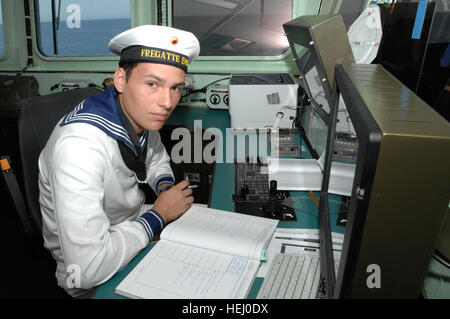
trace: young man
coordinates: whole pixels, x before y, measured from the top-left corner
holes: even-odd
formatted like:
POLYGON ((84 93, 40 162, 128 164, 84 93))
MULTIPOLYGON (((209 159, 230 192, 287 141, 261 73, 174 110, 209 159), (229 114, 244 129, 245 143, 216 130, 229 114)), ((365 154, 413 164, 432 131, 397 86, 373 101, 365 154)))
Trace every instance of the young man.
POLYGON ((106 281, 122 268, 162 230, 165 225, 183 214, 193 201, 192 190, 186 188, 189 182, 185 181, 175 184, 168 157, 157 131, 162 127, 180 99, 188 64, 198 57, 200 49, 198 41, 192 33, 167 27, 147 25, 134 28, 119 34, 110 41, 109 49, 120 56, 119 68, 114 73, 114 86, 95 96, 85 99, 58 123, 39 158, 39 169, 40 202, 43 226, 44 246, 49 249, 57 264, 56 273, 58 284, 74 297, 88 296, 92 288, 106 281), (148 183, 158 195, 152 210, 144 204, 145 196, 139 188, 139 183, 148 183))

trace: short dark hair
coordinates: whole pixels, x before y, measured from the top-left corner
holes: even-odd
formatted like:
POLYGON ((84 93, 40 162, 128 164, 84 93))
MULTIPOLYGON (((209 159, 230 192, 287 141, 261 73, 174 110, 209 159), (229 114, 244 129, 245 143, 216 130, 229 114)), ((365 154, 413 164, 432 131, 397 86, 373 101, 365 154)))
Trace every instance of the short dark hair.
POLYGON ((131 75, 132 70, 136 67, 138 63, 131 62, 127 62, 125 63, 119 64, 119 67, 123 68, 126 74, 126 81, 128 81, 128 80, 131 75))

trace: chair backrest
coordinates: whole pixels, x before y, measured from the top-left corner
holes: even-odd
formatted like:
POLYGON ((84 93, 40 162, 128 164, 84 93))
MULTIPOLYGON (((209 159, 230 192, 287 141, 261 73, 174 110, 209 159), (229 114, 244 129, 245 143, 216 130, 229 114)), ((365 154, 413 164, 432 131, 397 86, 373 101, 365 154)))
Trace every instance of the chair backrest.
POLYGON ((38 173, 38 160, 40 153, 46 144, 55 126, 62 117, 76 106, 80 102, 87 97, 102 92, 98 89, 94 88, 83 88, 41 96, 33 97, 23 100, 18 103, 18 135, 20 156, 22 162, 23 186, 25 198, 31 218, 36 227, 39 234, 41 234, 42 224, 39 200, 38 173))

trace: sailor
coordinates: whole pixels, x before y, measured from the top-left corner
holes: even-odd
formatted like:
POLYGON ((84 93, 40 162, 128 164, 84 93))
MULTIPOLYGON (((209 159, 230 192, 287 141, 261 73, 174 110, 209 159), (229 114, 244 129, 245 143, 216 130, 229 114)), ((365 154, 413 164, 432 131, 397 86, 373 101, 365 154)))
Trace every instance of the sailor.
POLYGON ((74 297, 87 297, 96 286, 105 282, 121 269, 159 234, 166 224, 180 217, 190 206, 193 201, 192 192, 186 180, 176 184, 170 166, 170 159, 161 141, 159 132, 179 101, 183 87, 188 66, 198 57, 200 49, 198 40, 192 33, 168 27, 149 25, 144 25, 123 32, 111 39, 108 48, 120 57, 119 66, 114 74, 114 85, 97 95, 87 98, 60 120, 39 157, 39 182, 44 244, 56 261, 56 276, 58 284, 74 297), (145 204, 145 196, 138 184, 148 184, 158 196, 152 208, 145 204))

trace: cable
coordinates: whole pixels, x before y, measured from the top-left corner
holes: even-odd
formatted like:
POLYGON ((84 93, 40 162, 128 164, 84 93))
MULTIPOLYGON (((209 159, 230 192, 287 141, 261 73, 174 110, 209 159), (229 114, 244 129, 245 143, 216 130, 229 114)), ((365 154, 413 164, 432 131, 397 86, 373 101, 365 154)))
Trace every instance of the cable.
MULTIPOLYGON (((220 81, 221 81, 232 78, 230 77, 232 76, 221 78, 207 84, 207 85, 200 89, 194 89, 196 90, 189 89, 188 88, 187 93, 181 96, 181 99, 183 99, 187 97, 192 94, 199 93, 206 93, 207 87, 211 85, 220 81)), ((206 102, 206 99, 205 100, 206 102)))
MULTIPOLYGON (((306 214, 312 216, 318 216, 318 211, 316 212, 309 212, 305 210, 295 206, 293 202, 288 199, 299 199, 312 200, 314 201, 316 205, 318 205, 315 201, 310 195, 300 196, 294 196, 290 195, 292 196, 287 197, 282 203, 283 206, 289 207, 295 210, 306 214)), ((348 210, 341 210, 337 209, 340 211, 335 212, 331 212, 328 214, 332 215, 336 215, 342 213, 348 213, 348 210)), ((329 199, 329 203, 339 204, 342 202, 341 201, 329 199)))
POLYGON ((279 126, 281 120, 284 116, 284 111, 287 107, 286 105, 282 107, 278 113, 277 111, 276 117, 274 123, 272 127, 273 129, 277 129, 279 126))
POLYGON ((309 194, 314 201, 317 207, 319 207, 319 202, 317 198, 312 191, 309 191, 309 194))
POLYGON ((275 117, 276 117, 273 125, 272 128, 275 129, 279 128, 279 125, 281 120, 284 116, 284 113, 285 109, 290 109, 295 110, 298 108, 300 108, 300 106, 291 106, 285 105, 277 112, 275 117))
POLYGON ((226 77, 218 79, 212 82, 209 82, 207 85, 200 89, 190 90, 189 89, 189 93, 186 95, 182 97, 184 97, 191 94, 196 93, 205 93, 207 89, 207 87, 213 84, 221 81, 226 80, 231 78, 231 76, 227 77, 226 77))
POLYGON ((436 250, 433 256, 434 259, 447 268, 450 269, 450 261, 443 255, 438 251, 436 250))

